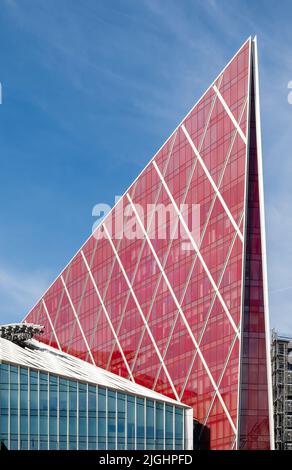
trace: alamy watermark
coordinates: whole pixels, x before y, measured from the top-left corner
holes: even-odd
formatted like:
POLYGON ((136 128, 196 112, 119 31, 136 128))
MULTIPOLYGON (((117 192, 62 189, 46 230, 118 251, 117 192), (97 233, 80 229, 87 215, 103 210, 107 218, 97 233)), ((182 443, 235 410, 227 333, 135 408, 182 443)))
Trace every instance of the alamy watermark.
POLYGON ((129 240, 142 239, 146 236, 151 240, 180 240, 182 250, 190 250, 194 249, 194 243, 198 245, 200 238, 200 205, 196 204, 180 204, 177 209, 170 201, 168 204, 160 203, 152 203, 144 204, 134 203, 130 197, 126 197, 116 196, 114 211, 107 203, 100 203, 95 205, 92 210, 92 214, 96 219, 92 227, 92 234, 97 239, 107 238, 108 234, 113 239, 120 239, 125 238, 129 240), (103 222, 106 224, 106 230, 104 229, 103 222))

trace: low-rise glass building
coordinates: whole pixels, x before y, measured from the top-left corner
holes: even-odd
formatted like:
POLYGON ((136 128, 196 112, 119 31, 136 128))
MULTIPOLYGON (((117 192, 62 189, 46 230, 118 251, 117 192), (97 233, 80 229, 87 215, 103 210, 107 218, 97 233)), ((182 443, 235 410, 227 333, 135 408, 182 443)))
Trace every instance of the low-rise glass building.
POLYGON ((191 408, 123 378, 33 340, 28 341, 25 348, 0 337, 0 443, 9 449, 22 450, 42 449, 51 450, 140 449, 144 450, 151 449, 191 449, 193 444, 193 414, 191 408))

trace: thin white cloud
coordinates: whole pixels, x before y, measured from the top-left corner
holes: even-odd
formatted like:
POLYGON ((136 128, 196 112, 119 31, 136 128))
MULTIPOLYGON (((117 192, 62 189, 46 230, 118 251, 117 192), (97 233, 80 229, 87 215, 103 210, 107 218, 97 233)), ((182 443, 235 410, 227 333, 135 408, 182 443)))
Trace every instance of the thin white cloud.
POLYGON ((3 266, 0 270, 0 316, 2 324, 21 320, 24 316, 25 312, 29 310, 42 294, 49 284, 49 277, 48 273, 34 271, 36 272, 20 272, 4 269, 3 266))

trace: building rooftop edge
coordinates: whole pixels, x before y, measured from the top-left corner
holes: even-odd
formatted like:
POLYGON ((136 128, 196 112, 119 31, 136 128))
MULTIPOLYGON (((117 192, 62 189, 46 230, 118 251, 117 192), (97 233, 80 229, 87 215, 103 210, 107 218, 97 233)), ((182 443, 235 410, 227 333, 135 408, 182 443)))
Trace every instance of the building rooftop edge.
POLYGON ((22 347, 4 338, 0 338, 0 362, 7 362, 15 365, 19 365, 65 377, 71 379, 86 382, 94 385, 98 385, 119 391, 168 403, 186 408, 190 408, 189 406, 143 386, 111 372, 84 361, 81 359, 49 346, 34 339, 27 341, 27 347, 22 347))

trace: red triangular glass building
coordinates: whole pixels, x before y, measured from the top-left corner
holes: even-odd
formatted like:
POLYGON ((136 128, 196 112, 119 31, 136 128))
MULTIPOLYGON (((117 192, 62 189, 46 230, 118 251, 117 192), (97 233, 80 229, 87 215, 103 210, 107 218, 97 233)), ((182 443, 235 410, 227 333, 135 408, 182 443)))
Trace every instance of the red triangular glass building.
POLYGON ((203 427, 197 436, 199 448, 224 449, 273 449, 273 433, 265 233, 257 52, 256 39, 249 38, 235 55, 95 231, 89 238, 26 317, 25 321, 45 325, 45 334, 38 339, 55 347, 192 406, 195 418, 203 427), (199 207, 199 222, 196 234, 189 222, 189 207, 199 207), (125 236, 117 220, 124 219, 125 206, 127 210, 128 235, 139 232, 140 236, 125 236), (162 207, 167 207, 172 219, 163 216, 162 207), (156 236, 159 229, 165 229, 166 237, 156 236))

